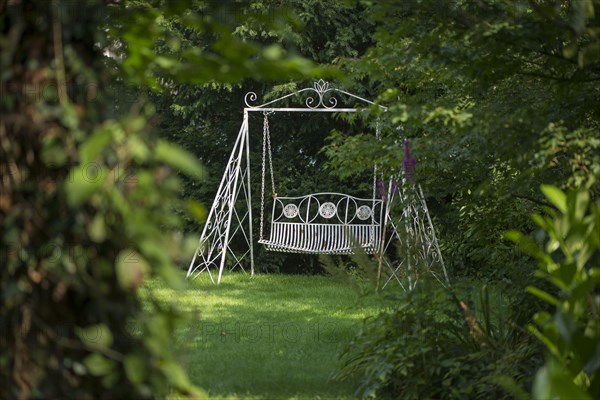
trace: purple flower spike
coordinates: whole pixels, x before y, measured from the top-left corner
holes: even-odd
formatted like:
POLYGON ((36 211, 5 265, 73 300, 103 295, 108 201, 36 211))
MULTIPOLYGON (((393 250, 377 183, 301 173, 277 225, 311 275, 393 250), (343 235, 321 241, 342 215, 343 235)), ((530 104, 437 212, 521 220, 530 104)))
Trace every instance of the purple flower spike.
POLYGON ((386 188, 385 182, 382 180, 378 180, 377 185, 378 190, 381 198, 385 201, 387 201, 387 197, 386 188))
POLYGON ((395 179, 392 183, 392 188, 391 192, 394 193, 398 190, 398 181, 396 180, 395 179))
POLYGON ((411 156, 409 146, 409 142, 406 138, 403 143, 404 148, 404 152, 403 167, 406 179, 413 180, 416 169, 416 159, 411 156))

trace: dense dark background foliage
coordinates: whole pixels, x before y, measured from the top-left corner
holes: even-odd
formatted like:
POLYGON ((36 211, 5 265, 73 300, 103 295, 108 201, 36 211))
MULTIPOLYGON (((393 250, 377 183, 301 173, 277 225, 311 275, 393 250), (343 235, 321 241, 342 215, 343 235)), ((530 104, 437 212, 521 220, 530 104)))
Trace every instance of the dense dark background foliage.
MULTIPOLYGON (((380 100, 391 108, 382 118, 388 123, 381 145, 369 141, 350 143, 342 139, 327 151, 343 173, 351 173, 356 168, 364 168, 344 156, 359 146, 392 170, 397 169, 401 160, 401 137, 411 138, 418 161, 417 175, 432 203, 437 220, 444 252, 454 274, 512 280, 514 284, 524 261, 501 239, 501 233, 508 228, 533 229, 526 216, 546 205, 538 190, 540 183, 551 183, 564 187, 579 186, 591 176, 599 174, 600 156, 598 101, 600 95, 598 53, 598 3, 589 1, 552 1, 536 2, 518 1, 446 2, 442 8, 437 0, 404 2, 382 1, 375 4, 368 14, 377 27, 374 37, 375 43, 360 60, 350 62, 347 68, 362 74, 381 92, 380 100)), ((592 190, 598 195, 598 185, 592 190)))

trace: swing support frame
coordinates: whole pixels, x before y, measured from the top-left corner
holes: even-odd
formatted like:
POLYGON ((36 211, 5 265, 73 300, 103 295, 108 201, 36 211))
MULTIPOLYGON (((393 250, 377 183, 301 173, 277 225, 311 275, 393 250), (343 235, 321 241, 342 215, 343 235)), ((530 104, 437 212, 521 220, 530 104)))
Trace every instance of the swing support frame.
MULTIPOLYGON (((247 273, 242 263, 246 257, 250 257, 250 275, 255 273, 251 182, 250 163, 249 113, 260 112, 265 114, 265 121, 268 114, 280 112, 325 113, 355 113, 361 109, 353 107, 338 107, 338 101, 334 94, 340 94, 369 106, 377 106, 386 112, 387 108, 371 101, 337 88, 330 88, 328 82, 319 79, 312 88, 305 88, 259 105, 252 105, 258 98, 254 92, 247 93, 244 100, 246 105, 243 110, 243 121, 201 235, 198 247, 188 268, 187 277, 196 277, 206 271, 214 284, 211 267, 216 268, 218 272, 216 283, 220 284, 228 254, 233 262, 227 267, 231 271, 239 267, 243 272, 247 273), (275 104, 284 99, 308 94, 304 102, 304 107, 275 107, 275 104), (232 248, 233 238, 241 235, 246 246, 241 252, 232 248)), ((396 224, 389 216, 389 204, 381 205, 383 216, 379 222, 380 229, 383 222, 383 232, 390 225, 392 237, 402 241, 396 224)), ((385 263, 392 272, 383 286, 384 287, 394 278, 406 290, 398 274, 402 265, 391 265, 386 259, 385 263)), ((436 253, 434 257, 442 262, 444 277, 448 280, 435 235, 429 246, 436 253)), ((264 153, 263 155, 263 177, 261 199, 261 243, 266 244, 262 239, 264 202, 264 153)), ((384 247, 384 241, 377 245, 380 260, 392 241, 388 240, 384 247)), ((373 197, 375 202, 376 165, 375 165, 373 197)), ((278 251, 286 251, 272 247, 267 249, 278 251)), ((390 191, 388 198, 391 202, 393 195, 390 191)), ((433 233, 433 226, 428 227, 433 233)), ((412 285, 409 279, 409 290, 412 285)))

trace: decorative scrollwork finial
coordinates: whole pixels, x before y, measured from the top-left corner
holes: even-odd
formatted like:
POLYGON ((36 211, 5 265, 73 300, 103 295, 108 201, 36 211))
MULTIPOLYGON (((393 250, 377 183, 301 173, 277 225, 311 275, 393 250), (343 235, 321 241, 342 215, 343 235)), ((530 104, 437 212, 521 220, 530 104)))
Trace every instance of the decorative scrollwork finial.
POLYGON ((245 95, 244 100, 244 101, 247 107, 254 107, 248 102, 254 102, 257 100, 257 96, 255 92, 249 92, 245 95))
POLYGON ((329 83, 325 81, 322 79, 320 79, 320 80, 314 83, 314 89, 322 96, 329 88, 329 83))
POLYGON ((335 89, 329 87, 329 83, 321 79, 313 84, 313 89, 306 89, 316 92, 318 98, 318 102, 311 96, 308 97, 305 102, 306 106, 312 109, 315 109, 320 107, 330 109, 334 108, 337 104, 337 99, 329 94, 328 92, 334 91, 335 89), (330 96, 324 101, 326 95, 330 96))

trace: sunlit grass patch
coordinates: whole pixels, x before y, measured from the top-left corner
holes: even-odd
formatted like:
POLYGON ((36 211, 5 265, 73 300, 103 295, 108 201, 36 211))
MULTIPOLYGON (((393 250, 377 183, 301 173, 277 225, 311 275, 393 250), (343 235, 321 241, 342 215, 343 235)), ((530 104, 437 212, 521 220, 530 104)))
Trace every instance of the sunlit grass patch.
POLYGON ((175 303, 180 309, 198 313, 196 319, 179 329, 176 346, 183 357, 191 380, 217 398, 271 399, 288 398, 306 399, 311 398, 352 398, 355 388, 345 383, 334 382, 329 379, 338 367, 337 355, 356 333, 365 317, 377 312, 376 302, 371 298, 360 300, 350 286, 326 276, 272 275, 259 275, 252 277, 242 274, 227 274, 219 286, 213 284, 205 273, 197 279, 188 281, 184 290, 173 290, 157 279, 146 286, 162 301, 175 303))

